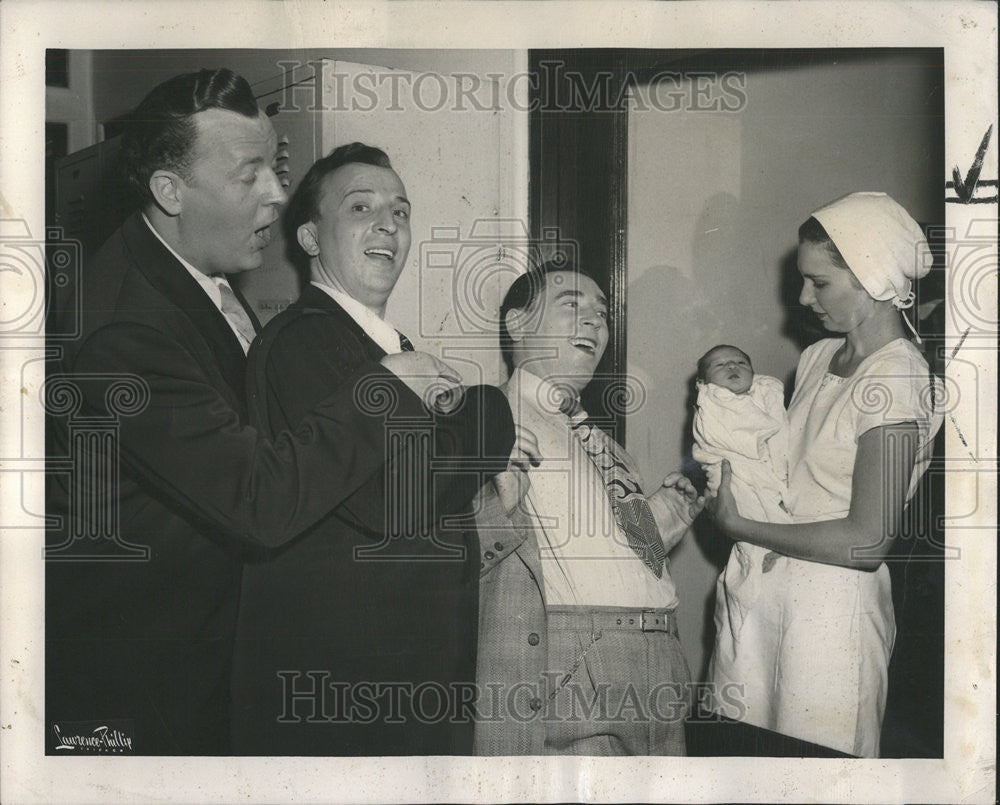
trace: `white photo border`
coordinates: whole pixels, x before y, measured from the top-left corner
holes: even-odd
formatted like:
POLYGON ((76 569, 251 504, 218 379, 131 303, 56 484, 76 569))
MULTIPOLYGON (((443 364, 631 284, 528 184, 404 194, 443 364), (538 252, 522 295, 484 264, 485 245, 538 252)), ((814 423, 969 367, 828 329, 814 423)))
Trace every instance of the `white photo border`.
MULTIPOLYGON (((428 801, 674 801, 991 802, 995 793, 996 587, 996 346, 962 355, 979 368, 979 414, 971 405, 955 412, 958 427, 977 427, 984 455, 974 457, 987 472, 953 473, 948 480, 948 514, 959 513, 974 498, 978 507, 967 528, 948 530, 948 543, 960 547, 962 559, 947 565, 945 716, 944 760, 794 760, 775 758, 537 758, 270 758, 46 757, 43 745, 43 533, 20 530, 3 532, 0 547, 0 693, 0 799, 9 802, 161 800, 191 802, 349 801, 353 802, 428 801)), ((943 47, 945 52, 946 138, 941 190, 955 165, 966 171, 987 127, 997 123, 997 5, 987 2, 734 2, 646 3, 547 2, 486 3, 416 2, 368 3, 178 0, 169 3, 66 0, 5 0, 0 9, 2 29, 0 103, 0 218, 25 220, 31 233, 44 233, 44 53, 46 48, 482 48, 601 47, 710 48, 943 47)), ((38 391, 23 388, 24 369, 42 355, 42 343, 1 341, 0 505, 6 502, 3 475, 19 468, 8 456, 45 456, 38 391)), ((946 204, 946 225, 961 236, 979 225, 991 233, 995 277, 997 204, 946 204)), ((982 176, 997 178, 997 142, 993 139, 982 176)), ((955 429, 948 430, 948 456, 961 450, 955 429)), ((996 293, 984 319, 996 324, 996 293)), ((949 329, 949 350, 960 334, 949 329)))

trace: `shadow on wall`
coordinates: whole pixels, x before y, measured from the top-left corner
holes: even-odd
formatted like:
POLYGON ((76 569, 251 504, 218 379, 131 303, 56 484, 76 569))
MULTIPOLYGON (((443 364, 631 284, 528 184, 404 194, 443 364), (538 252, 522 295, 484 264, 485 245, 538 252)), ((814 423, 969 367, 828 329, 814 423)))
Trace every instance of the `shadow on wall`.
POLYGON ((771 284, 775 266, 765 266, 757 242, 760 234, 753 231, 741 202, 731 193, 717 193, 707 199, 697 218, 690 221, 692 242, 690 265, 663 263, 648 265, 639 276, 631 276, 628 289, 630 321, 639 322, 637 334, 645 343, 630 344, 630 359, 637 362, 629 371, 640 370, 650 376, 649 415, 661 423, 670 423, 670 444, 657 444, 657 449, 665 454, 690 455, 690 404, 687 384, 699 356, 717 343, 749 338, 756 343, 776 341, 781 337, 776 324, 775 297, 760 291, 762 281, 771 284), (677 426, 679 405, 687 405, 685 427, 677 426))
MULTIPOLYGON (((702 322, 717 314, 711 303, 702 296, 702 283, 695 278, 686 276, 679 267, 667 264, 652 265, 638 278, 631 281, 628 289, 630 317, 654 323, 657 331, 654 337, 646 333, 645 338, 655 338, 655 344, 630 345, 630 361, 635 361, 635 354, 641 351, 644 361, 638 365, 630 364, 629 370, 646 388, 645 407, 639 414, 652 421, 674 423, 677 411, 671 409, 687 374, 694 366, 698 345, 690 343, 689 338, 697 335, 702 322)), ((687 412, 686 426, 669 435, 677 454, 690 456, 690 434, 691 410, 687 412)))

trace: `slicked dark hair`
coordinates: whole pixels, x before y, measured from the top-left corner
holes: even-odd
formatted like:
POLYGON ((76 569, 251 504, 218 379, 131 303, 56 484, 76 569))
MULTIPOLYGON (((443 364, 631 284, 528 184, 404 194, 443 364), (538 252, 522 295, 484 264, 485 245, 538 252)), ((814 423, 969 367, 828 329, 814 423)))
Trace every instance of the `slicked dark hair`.
POLYGON ((514 371, 513 356, 514 343, 506 324, 506 314, 512 310, 524 310, 531 306, 545 287, 547 275, 557 272, 568 272, 588 277, 596 283, 603 293, 606 293, 601 286, 601 281, 589 271, 583 270, 576 262, 557 259, 547 261, 530 269, 515 279, 502 300, 499 315, 499 341, 501 352, 509 374, 514 371))
POLYGON ((299 184, 288 204, 284 216, 285 238, 291 242, 296 242, 298 228, 303 224, 319 219, 323 183, 327 176, 346 164, 357 163, 392 169, 392 164, 387 154, 381 149, 358 142, 354 142, 338 147, 312 165, 299 184))
POLYGON ((189 178, 196 132, 193 116, 210 108, 234 112, 250 118, 257 118, 259 111, 251 86, 243 77, 226 68, 222 68, 178 75, 158 85, 144 98, 128 117, 123 135, 119 159, 129 185, 144 206, 155 201, 148 184, 154 171, 166 169, 175 171, 185 179, 189 178))
POLYGON ((744 351, 739 348, 729 344, 718 344, 710 349, 699 358, 697 365, 697 378, 705 383, 709 360, 712 354, 721 349, 731 349, 741 354, 747 360, 752 372, 752 361, 749 355, 744 351))
POLYGON ((834 242, 818 219, 810 217, 798 228, 798 237, 799 243, 810 243, 822 246, 826 249, 832 260, 836 265, 850 271, 848 264, 834 242))

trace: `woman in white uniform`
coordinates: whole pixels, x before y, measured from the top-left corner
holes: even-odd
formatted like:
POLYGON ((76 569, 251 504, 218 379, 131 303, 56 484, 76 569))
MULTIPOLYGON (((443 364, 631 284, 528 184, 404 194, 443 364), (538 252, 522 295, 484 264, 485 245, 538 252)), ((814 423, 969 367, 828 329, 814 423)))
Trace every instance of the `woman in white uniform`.
POLYGON ((799 302, 810 307, 833 337, 809 346, 801 356, 789 412, 789 524, 762 523, 740 517, 728 485, 728 467, 713 509, 716 522, 729 537, 781 554, 779 559, 752 569, 756 583, 745 587, 754 600, 729 600, 740 609, 740 619, 717 612, 718 637, 712 661, 712 681, 719 685, 745 685, 741 702, 715 708, 724 715, 854 756, 877 757, 886 699, 887 670, 895 634, 889 573, 884 561, 899 530, 903 512, 931 458, 932 440, 943 419, 935 409, 943 392, 903 327, 910 324, 899 311, 913 305, 912 281, 928 273, 927 244, 918 225, 899 204, 883 193, 854 193, 818 209, 799 229, 798 267, 804 282, 799 302))

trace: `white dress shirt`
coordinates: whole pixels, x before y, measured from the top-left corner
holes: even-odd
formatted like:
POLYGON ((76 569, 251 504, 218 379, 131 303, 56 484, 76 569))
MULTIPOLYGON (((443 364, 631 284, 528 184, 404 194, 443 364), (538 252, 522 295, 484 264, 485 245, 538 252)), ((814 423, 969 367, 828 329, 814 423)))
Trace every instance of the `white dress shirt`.
POLYGON ((324 292, 337 302, 362 329, 371 338, 388 354, 396 354, 402 352, 399 331, 362 303, 342 291, 331 286, 313 280, 311 284, 324 292))
POLYGON ((665 568, 661 578, 656 578, 629 545, 627 538, 616 523, 603 477, 570 428, 568 417, 558 410, 559 394, 549 382, 521 369, 516 368, 506 389, 515 423, 531 430, 536 435, 542 462, 528 471, 530 485, 527 498, 536 521, 547 605, 607 606, 651 609, 676 608, 678 601, 674 584, 665 568))

